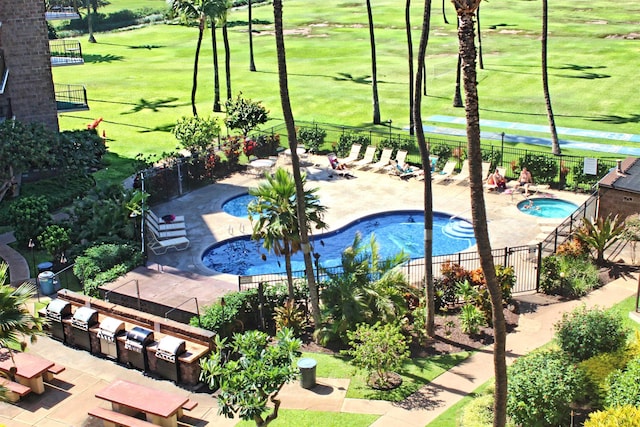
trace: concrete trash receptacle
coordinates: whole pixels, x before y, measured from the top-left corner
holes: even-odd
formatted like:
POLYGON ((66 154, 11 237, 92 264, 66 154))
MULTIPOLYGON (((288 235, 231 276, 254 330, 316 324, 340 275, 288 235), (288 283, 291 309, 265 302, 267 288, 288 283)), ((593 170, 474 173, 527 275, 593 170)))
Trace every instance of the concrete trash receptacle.
POLYGON ((38 282, 40 286, 41 293, 44 295, 50 295, 54 293, 54 278, 55 274, 51 271, 44 271, 38 275, 38 282))
POLYGON ((300 371, 300 384, 302 388, 309 389, 313 388, 316 384, 316 371, 317 361, 311 358, 302 358, 298 360, 297 365, 300 371))

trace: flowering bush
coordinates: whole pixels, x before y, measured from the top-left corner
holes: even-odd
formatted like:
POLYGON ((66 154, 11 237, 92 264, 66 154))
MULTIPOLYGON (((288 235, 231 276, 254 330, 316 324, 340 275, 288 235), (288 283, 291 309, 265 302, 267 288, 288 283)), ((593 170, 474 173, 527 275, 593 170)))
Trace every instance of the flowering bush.
POLYGON ((225 155, 230 165, 237 164, 240 155, 242 151, 243 141, 244 143, 244 137, 234 136, 229 136, 224 140, 222 148, 225 155))
POLYGON ((257 146, 257 143, 253 140, 248 137, 244 139, 243 144, 243 151, 246 156, 249 157, 254 154, 254 152, 257 146))

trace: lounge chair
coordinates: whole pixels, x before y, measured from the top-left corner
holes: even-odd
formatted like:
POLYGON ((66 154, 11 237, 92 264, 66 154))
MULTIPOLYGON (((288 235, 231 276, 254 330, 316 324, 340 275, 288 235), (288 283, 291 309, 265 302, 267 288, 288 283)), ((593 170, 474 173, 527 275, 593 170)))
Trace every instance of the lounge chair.
POLYGON ((158 239, 156 235, 150 232, 150 238, 147 244, 148 248, 156 255, 160 255, 165 254, 168 250, 172 248, 178 251, 186 250, 190 246, 190 241, 185 237, 177 237, 169 239, 158 239))
POLYGON ((154 234, 159 240, 169 239, 179 237, 186 237, 186 229, 182 229, 168 230, 162 231, 158 229, 158 225, 153 221, 147 221, 146 224, 149 232, 154 234))
POLYGON ((147 211, 147 215, 153 218, 156 223, 160 225, 164 224, 177 223, 184 222, 185 220, 184 216, 173 216, 173 220, 169 221, 165 220, 164 217, 161 217, 157 215, 150 209, 148 210, 147 211))
POLYGON ((338 169, 338 166, 340 163, 335 153, 330 153, 327 155, 331 170, 330 171, 330 177, 333 172, 339 176, 346 177, 354 177, 348 169, 338 169))
POLYGON ((440 172, 432 174, 432 181, 438 183, 450 179, 453 172, 457 164, 457 160, 447 161, 447 162, 440 172))
POLYGON ((451 177, 446 181, 450 182, 453 182, 460 185, 466 185, 469 177, 469 164, 468 160, 464 160, 461 169, 459 173, 455 175, 451 175, 451 177))
POLYGON ((348 156, 347 157, 338 159, 340 163, 345 164, 343 165, 348 165, 358 160, 360 151, 361 151, 361 145, 359 144, 353 144, 351 148, 351 150, 348 156))
MULTIPOLYGON (((494 191, 498 189, 498 186, 495 184, 490 184, 487 182, 485 182, 484 187, 485 188, 489 191, 494 191)), ((507 169, 499 167, 497 168, 496 168, 502 177, 506 177, 505 176, 506 170, 507 169)), ((488 181, 488 176, 484 179, 488 181)), ((505 178, 505 182, 506 182, 506 178, 505 178)))
POLYGON ((370 166, 370 170, 377 172, 383 169, 389 165, 391 161, 391 157, 393 152, 393 148, 383 148, 380 158, 378 162, 374 163, 370 166))
POLYGON ((145 218, 147 223, 151 224, 155 229, 162 232, 176 230, 183 230, 186 228, 186 224, 183 222, 174 222, 166 223, 168 222, 158 223, 157 216, 153 215, 150 211, 147 213, 145 218))
POLYGON ((378 148, 374 145, 370 145, 366 147, 365 153, 363 159, 357 161, 352 164, 353 167, 357 168, 361 168, 366 167, 372 164, 376 153, 378 148))
POLYGON ((414 167, 409 167, 408 170, 403 169, 400 164, 396 164, 393 171, 392 175, 400 177, 402 179, 408 179, 414 177, 419 177, 425 175, 421 169, 414 167))
POLYGON ((397 164, 403 165, 405 163, 406 157, 408 153, 406 150, 398 150, 396 154, 396 156, 395 160, 390 162, 391 164, 384 169, 390 173, 395 174, 395 169, 397 164))

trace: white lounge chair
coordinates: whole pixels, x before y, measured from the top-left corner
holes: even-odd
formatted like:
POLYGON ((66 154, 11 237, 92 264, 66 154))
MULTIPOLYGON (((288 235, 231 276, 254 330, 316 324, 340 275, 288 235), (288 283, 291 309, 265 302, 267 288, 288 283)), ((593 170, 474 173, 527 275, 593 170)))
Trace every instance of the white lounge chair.
POLYGON ((349 169, 338 169, 338 166, 340 163, 335 153, 329 153, 327 156, 330 166, 330 177, 332 173, 334 173, 339 176, 346 177, 353 177, 349 169))
POLYGON ((361 145, 359 144, 353 144, 351 148, 351 150, 348 156, 344 158, 338 158, 339 162, 343 164, 348 165, 358 160, 360 151, 361 151, 361 145))
POLYGON ((160 225, 162 224, 175 223, 184 222, 185 220, 184 216, 174 216, 174 219, 171 221, 166 221, 161 217, 157 215, 150 209, 146 211, 149 217, 150 216, 154 219, 156 223, 160 225))
POLYGON ((148 212, 145 218, 147 223, 151 224, 156 230, 164 232, 164 231, 179 230, 185 230, 186 226, 185 222, 181 222, 159 223, 157 221, 157 216, 153 215, 148 212))
POLYGON ((151 221, 147 221, 146 223, 148 231, 154 234, 158 240, 162 240, 167 239, 179 237, 186 237, 187 234, 186 229, 179 229, 162 231, 158 229, 158 225, 151 221))
POLYGON ((405 163, 406 157, 409 153, 405 150, 398 150, 396 154, 396 156, 395 160, 390 162, 391 164, 384 169, 391 173, 395 174, 396 165, 398 164, 402 165, 405 163))
POLYGON ((190 246, 190 241, 185 237, 177 237, 169 239, 158 239, 156 235, 150 232, 150 238, 147 245, 150 250, 156 255, 160 255, 165 254, 168 250, 172 248, 178 251, 186 250, 190 246))
POLYGON ((453 182, 457 184, 466 184, 469 177, 469 164, 468 160, 464 160, 461 169, 459 173, 455 175, 451 175, 451 177, 446 181, 450 182, 453 182))
POLYGON ((458 162, 454 160, 449 160, 445 165, 440 172, 432 174, 432 182, 438 183, 450 179, 453 172, 458 162))
POLYGON ((377 151, 377 147, 374 145, 370 145, 366 147, 365 153, 363 159, 357 161, 352 164, 353 167, 357 168, 361 168, 366 167, 373 163, 374 158, 377 151))
POLYGON ((370 170, 377 172, 383 169, 389 165, 391 161, 391 157, 393 152, 393 148, 383 148, 380 158, 378 162, 374 163, 370 166, 370 170))

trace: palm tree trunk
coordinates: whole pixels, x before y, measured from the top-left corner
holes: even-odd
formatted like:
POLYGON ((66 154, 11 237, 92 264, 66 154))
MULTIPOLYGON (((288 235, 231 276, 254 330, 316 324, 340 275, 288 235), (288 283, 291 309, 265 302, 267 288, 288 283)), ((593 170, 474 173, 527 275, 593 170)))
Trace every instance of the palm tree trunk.
POLYGON ((227 28, 227 23, 225 18, 225 22, 222 28, 224 45, 225 47, 225 64, 226 86, 226 90, 227 100, 231 100, 232 96, 231 87, 231 80, 230 57, 230 52, 228 35, 227 28))
POLYGON ((297 154, 297 139, 294 119, 291 108, 288 87, 288 78, 286 64, 286 56, 283 32, 282 7, 282 0, 273 0, 275 33, 277 51, 278 71, 280 94, 284 120, 286 125, 291 153, 293 174, 296 187, 296 195, 301 247, 303 253, 311 303, 311 310, 316 328, 320 326, 321 322, 319 307, 319 299, 318 290, 314 275, 305 210, 304 190, 301 175, 299 158, 297 154))
POLYGON ((460 54, 458 54, 456 74, 456 81, 455 90, 454 94, 453 107, 457 107, 459 108, 464 106, 462 99, 461 92, 461 61, 460 54))
POLYGON ((249 68, 251 72, 255 72, 256 70, 254 59, 253 41, 252 26, 252 1, 248 0, 248 21, 249 43, 249 49, 250 63, 249 68))
POLYGON ((88 31, 89 35, 88 42, 92 43, 96 43, 97 42, 94 36, 93 32, 92 11, 94 5, 92 4, 91 0, 87 0, 87 19, 88 31))
POLYGON ((214 82, 214 95, 213 112, 222 112, 220 101, 220 90, 219 73, 219 69, 217 48, 216 27, 215 20, 213 17, 211 20, 212 52, 213 52, 214 82))
POLYGON ((502 304, 502 293, 496 275, 488 233, 483 186, 482 167, 482 159, 480 147, 479 103, 477 89, 476 53, 474 30, 474 15, 481 0, 454 0, 459 20, 458 36, 460 45, 460 55, 462 62, 464 89, 466 102, 467 140, 470 175, 470 192, 472 212, 472 220, 481 264, 492 304, 492 317, 494 333, 494 372, 495 376, 494 407, 493 427, 503 427, 506 423, 507 376, 505 355, 506 337, 506 328, 502 304))
POLYGON ((407 39, 408 55, 409 79, 409 104, 410 118, 409 131, 410 135, 414 135, 415 130, 414 128, 413 103, 414 105, 413 83, 414 70, 413 63, 413 48, 411 31, 410 14, 410 8, 411 0, 406 0, 405 7, 405 26, 407 39))
POLYGON ((477 26, 478 36, 478 61, 479 67, 480 69, 484 69, 483 61, 482 48, 481 30, 480 17, 480 6, 476 11, 477 26))
POLYGON ((203 36, 204 28, 204 21, 205 17, 201 14, 199 24, 199 32, 197 44, 194 61, 193 79, 191 96, 192 112, 194 116, 197 116, 196 98, 197 86, 198 67, 199 59, 199 53, 200 53, 203 36))
POLYGON ((366 3, 368 19, 369 28, 370 44, 371 56, 372 78, 373 114, 373 124, 381 124, 377 80, 377 62, 374 27, 371 4, 370 0, 367 0, 366 3))
POLYGON ((542 19, 541 57, 542 79, 545 102, 550 129, 552 140, 552 153, 559 156, 561 153, 558 137, 551 101, 549 90, 548 79, 547 50, 548 28, 548 0, 543 0, 542 3, 543 8, 542 19))
POLYGON ((417 72, 415 78, 415 84, 413 108, 413 122, 415 126, 416 138, 420 151, 422 163, 422 167, 425 172, 424 181, 424 246, 426 319, 425 326, 427 335, 431 337, 435 336, 435 292, 433 280, 432 254, 433 242, 433 206, 432 183, 430 176, 426 174, 431 165, 429 147, 426 142, 422 122, 421 112, 422 94, 423 72, 425 68, 425 58, 429 35, 430 25, 431 0, 425 0, 422 29, 417 60, 417 72))
POLYGON ((287 278, 288 291, 289 299, 294 302, 295 299, 295 293, 293 283, 292 269, 291 260, 291 242, 285 242, 286 247, 285 252, 285 267, 287 278))
POLYGON ((446 16, 445 5, 445 0, 442 0, 442 12, 445 25, 449 23, 446 16))

